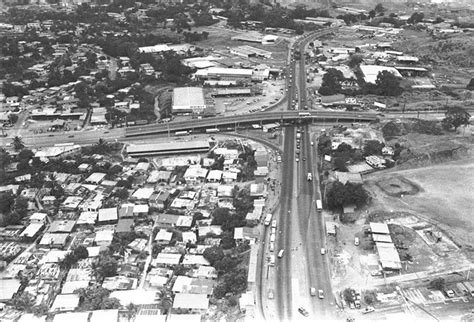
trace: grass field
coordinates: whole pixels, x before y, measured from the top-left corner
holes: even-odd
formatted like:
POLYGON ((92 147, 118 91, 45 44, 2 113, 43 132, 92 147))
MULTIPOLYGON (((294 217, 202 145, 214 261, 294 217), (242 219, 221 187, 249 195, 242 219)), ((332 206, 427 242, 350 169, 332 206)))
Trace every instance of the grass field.
POLYGON ((470 250, 469 257, 474 258, 474 216, 471 215, 474 208, 474 175, 474 159, 457 161, 416 169, 375 173, 368 176, 369 181, 367 186, 375 195, 374 203, 379 207, 395 211, 408 211, 436 221, 439 227, 449 234, 452 239, 465 250, 470 250), (422 189, 419 193, 401 198, 387 196, 380 190, 376 188, 374 182, 384 178, 389 178, 394 176, 403 176, 417 185, 422 189))

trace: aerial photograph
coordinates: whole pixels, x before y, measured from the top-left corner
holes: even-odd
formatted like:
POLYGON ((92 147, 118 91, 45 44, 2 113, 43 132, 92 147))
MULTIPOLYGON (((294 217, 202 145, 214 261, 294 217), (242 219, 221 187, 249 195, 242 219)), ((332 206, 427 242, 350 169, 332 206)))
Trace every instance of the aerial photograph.
POLYGON ((0 0, 0 322, 132 322, 389 321, 398 322, 445 321, 474 322, 474 0, 0 0))

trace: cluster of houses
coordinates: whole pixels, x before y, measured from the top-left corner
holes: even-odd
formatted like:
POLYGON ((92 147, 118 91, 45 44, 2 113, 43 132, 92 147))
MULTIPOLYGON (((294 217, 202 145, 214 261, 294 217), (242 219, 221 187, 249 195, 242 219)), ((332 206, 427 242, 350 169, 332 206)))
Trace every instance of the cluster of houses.
MULTIPOLYGON (((247 242, 251 244, 251 262, 253 266, 249 267, 249 292, 243 296, 242 308, 253 313, 253 292, 257 251, 255 243, 259 237, 259 230, 254 226, 260 222, 266 203, 266 175, 257 176, 253 184, 237 182, 237 173, 242 169, 235 163, 242 151, 218 145, 212 151, 215 158, 192 156, 157 158, 150 162, 129 159, 121 165, 122 170, 114 175, 92 171, 93 166, 100 166, 109 161, 99 155, 91 156, 88 161, 77 165, 78 173, 57 172, 46 176, 64 188, 64 196, 57 198, 50 194, 49 188, 28 188, 30 177, 24 175, 20 183, 0 187, 3 192, 13 190, 29 200, 31 210, 23 225, 0 228, 0 245, 1 265, 4 269, 0 283, 0 302, 9 303, 13 297, 25 291, 33 295, 35 305, 45 304, 58 321, 77 317, 79 321, 86 321, 97 312, 75 312, 81 304, 78 289, 101 283, 102 287, 110 291, 110 296, 119 300, 124 309, 130 303, 139 306, 135 321, 147 321, 151 318, 166 321, 159 303, 161 291, 166 290, 174 294, 170 315, 185 314, 175 319, 200 320, 208 311, 213 290, 218 282, 217 272, 203 255, 205 248, 220 244, 221 226, 212 224, 212 213, 217 207, 233 209, 233 192, 236 185, 249 188, 253 201, 253 209, 245 216, 249 226, 234 228, 235 243, 247 242), (133 236, 123 247, 125 252, 111 254, 117 261, 117 273, 100 280, 95 272, 99 257, 115 243, 118 236, 133 236), (63 258, 79 246, 85 246, 89 257, 80 260, 68 270, 61 266, 63 258), (224 158, 224 170, 210 169, 219 158, 224 158), (126 199, 118 197, 116 192, 125 189, 130 194, 126 199), (130 176, 134 179, 127 188, 120 187, 130 176), (27 279, 26 287, 20 282, 19 276, 27 279), (178 267, 182 268, 179 273, 174 273, 178 267)), ((261 145, 252 146, 257 164, 261 171, 268 174, 269 154, 261 145)), ((116 321, 117 310, 102 312, 116 321)), ((62 160, 59 153, 56 160, 62 160)))

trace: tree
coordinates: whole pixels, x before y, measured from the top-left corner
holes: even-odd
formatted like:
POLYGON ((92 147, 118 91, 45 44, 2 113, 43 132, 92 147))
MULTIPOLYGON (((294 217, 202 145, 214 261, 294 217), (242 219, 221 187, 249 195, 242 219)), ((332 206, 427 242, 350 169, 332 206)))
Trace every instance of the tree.
POLYGON ((73 252, 74 256, 79 260, 88 258, 89 256, 89 255, 88 251, 86 247, 82 245, 80 245, 76 247, 73 252))
POLYGON ((18 118, 19 118, 17 114, 9 114, 8 117, 8 119, 11 124, 15 124, 18 120, 18 118))
POLYGON ((170 294, 169 295, 169 291, 165 289, 162 289, 159 293, 159 299, 160 297, 159 304, 161 309, 164 313, 166 315, 171 308, 173 304, 173 301, 170 294))
POLYGON ((363 60, 362 56, 355 54, 353 55, 351 55, 349 59, 349 64, 348 62, 349 67, 354 68, 358 67, 362 62, 363 60))
POLYGON ((12 303, 13 307, 18 310, 26 312, 31 312, 32 308, 33 307, 35 303, 34 296, 31 294, 27 292, 23 292, 22 294, 13 298, 12 303))
POLYGON ((385 145, 381 142, 377 140, 367 140, 363 149, 364 155, 364 156, 375 155, 381 155, 382 153, 382 149, 385 145))
POLYGON ((340 182, 334 182, 326 195, 328 207, 333 210, 340 209, 344 206, 354 204, 358 206, 365 204, 368 200, 369 196, 361 184, 356 184, 348 182, 344 185, 340 182))
POLYGON ((321 87, 318 92, 322 95, 333 95, 338 93, 341 89, 340 81, 344 80, 344 77, 341 71, 337 70, 331 67, 323 77, 321 87))
POLYGON ((110 291, 98 285, 94 285, 86 288, 81 288, 75 291, 80 297, 80 309, 84 311, 97 310, 112 309, 116 309, 121 307, 120 303, 118 299, 109 297, 110 291))
POLYGON ((424 14, 422 13, 416 12, 411 15, 411 16, 407 21, 407 23, 411 24, 415 24, 421 22, 424 18, 424 14))
POLYGON ((223 259, 224 258, 224 254, 223 249, 219 246, 211 246, 213 247, 206 248, 203 253, 204 258, 205 258, 209 261, 212 266, 214 266, 215 263, 223 259))
POLYGON ((461 106, 456 105, 454 106, 450 106, 445 113, 445 117, 442 121, 443 128, 447 130, 452 130, 456 131, 458 127, 462 125, 467 126, 469 123, 471 115, 461 106))
POLYGON ((388 71, 383 71, 378 74, 376 81, 376 85, 377 89, 379 95, 388 96, 397 96, 401 94, 403 90, 400 86, 400 79, 388 71))
POLYGON ((442 291, 445 287, 445 280, 442 278, 437 278, 429 282, 430 289, 431 288, 442 291))
POLYGON ((232 215, 231 216, 230 212, 228 208, 216 208, 212 214, 212 225, 221 225, 225 222, 230 219, 232 215))
POLYGON ((349 303, 353 301, 353 296, 352 296, 355 292, 356 291, 350 288, 347 288, 343 290, 343 298, 346 303, 349 303))
POLYGON ((117 271, 118 265, 117 261, 106 253, 101 253, 99 256, 99 260, 97 264, 95 266, 95 271, 99 277, 100 278, 110 277, 115 276, 117 271))
POLYGON ((7 152, 6 152, 4 148, 0 148, 0 167, 1 171, 5 171, 5 168, 10 164, 11 160, 10 154, 7 152))
POLYGON ((374 9, 375 12, 378 13, 382 13, 386 11, 386 10, 381 3, 380 3, 376 5, 374 9))
POLYGON ((132 303, 129 303, 126 307, 127 312, 127 316, 128 320, 129 321, 133 320, 137 313, 139 308, 138 306, 132 303))
POLYGON ((19 136, 15 136, 12 140, 13 145, 15 150, 18 151, 24 148, 25 146, 21 137, 19 136))

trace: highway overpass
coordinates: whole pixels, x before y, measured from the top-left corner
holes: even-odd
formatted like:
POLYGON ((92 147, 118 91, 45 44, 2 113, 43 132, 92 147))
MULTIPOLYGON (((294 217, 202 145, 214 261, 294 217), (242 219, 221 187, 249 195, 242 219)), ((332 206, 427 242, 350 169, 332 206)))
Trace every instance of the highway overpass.
POLYGON ((139 126, 133 126, 126 128, 125 136, 130 137, 162 133, 173 133, 179 131, 187 131, 200 130, 208 128, 216 128, 224 129, 227 127, 235 128, 241 125, 252 124, 261 124, 275 122, 332 122, 370 122, 379 120, 379 116, 375 113, 359 112, 316 111, 282 111, 278 112, 263 112, 240 115, 216 117, 164 123, 158 123, 139 126))

